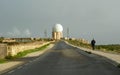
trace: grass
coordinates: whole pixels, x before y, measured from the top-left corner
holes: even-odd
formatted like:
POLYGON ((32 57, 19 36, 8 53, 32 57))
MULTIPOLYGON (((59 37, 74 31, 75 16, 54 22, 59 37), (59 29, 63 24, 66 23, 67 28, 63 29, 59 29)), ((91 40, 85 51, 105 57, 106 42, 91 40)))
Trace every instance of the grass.
POLYGON ((44 49, 50 44, 46 44, 48 45, 45 45, 39 48, 27 50, 22 52, 19 52, 16 56, 15 54, 14 58, 18 58, 23 57, 30 53, 39 51, 44 49))
POLYGON ((112 45, 97 45, 96 48, 97 49, 99 50, 111 52, 120 53, 120 45, 114 45, 116 44, 112 45))
POLYGON ((0 64, 7 62, 6 61, 15 59, 23 57, 30 53, 36 52, 44 49, 51 44, 46 44, 48 45, 45 45, 39 48, 32 49, 23 51, 24 52, 19 52, 17 55, 13 56, 10 55, 5 57, 5 59, 0 59, 0 64))
POLYGON ((7 62, 7 60, 5 59, 0 59, 0 64, 7 62))
POLYGON ((82 47, 87 48, 91 48, 90 45, 91 44, 88 44, 81 42, 77 40, 67 40, 67 42, 71 43, 69 44, 73 44, 73 45, 82 47))
MULTIPOLYGON (((111 45, 97 45, 96 44, 95 49, 98 50, 106 52, 116 53, 120 53, 120 45, 118 44, 115 44, 111 45)), ((76 46, 79 46, 85 48, 91 49, 91 45, 90 44, 86 44, 78 41, 79 40, 67 40, 67 43, 68 41, 71 45, 72 44, 76 46)))

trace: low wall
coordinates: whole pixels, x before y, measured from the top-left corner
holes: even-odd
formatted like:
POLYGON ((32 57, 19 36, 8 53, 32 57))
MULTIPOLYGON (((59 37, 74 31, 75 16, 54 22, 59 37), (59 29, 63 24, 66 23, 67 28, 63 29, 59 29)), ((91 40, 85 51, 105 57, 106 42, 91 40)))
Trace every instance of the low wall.
POLYGON ((34 49, 42 46, 49 43, 50 42, 35 42, 33 43, 22 44, 14 45, 4 45, 6 44, 2 45, 1 43, 0 48, 0 58, 3 58, 8 55, 12 55, 13 56, 20 52, 31 49, 34 49))
POLYGON ((0 58, 5 58, 3 57, 7 56, 7 45, 5 44, 0 44, 0 58))

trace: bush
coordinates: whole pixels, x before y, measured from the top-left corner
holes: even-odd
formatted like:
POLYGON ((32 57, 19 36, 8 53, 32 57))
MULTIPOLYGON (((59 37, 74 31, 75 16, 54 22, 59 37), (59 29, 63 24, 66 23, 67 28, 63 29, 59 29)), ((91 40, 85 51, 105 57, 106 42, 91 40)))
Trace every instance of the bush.
POLYGON ((9 55, 4 58, 6 59, 13 59, 13 56, 9 55))

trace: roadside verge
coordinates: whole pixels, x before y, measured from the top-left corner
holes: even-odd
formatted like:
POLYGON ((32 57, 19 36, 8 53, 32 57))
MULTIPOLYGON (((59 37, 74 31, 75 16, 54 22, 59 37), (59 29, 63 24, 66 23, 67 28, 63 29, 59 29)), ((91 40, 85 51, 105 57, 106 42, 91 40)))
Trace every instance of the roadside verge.
POLYGON ((115 54, 103 52, 102 51, 94 50, 89 49, 76 46, 73 45, 65 41, 66 43, 67 44, 80 49, 81 50, 92 53, 97 55, 102 56, 106 59, 105 60, 118 67, 120 67, 119 64, 120 66, 120 55, 119 54, 115 54))

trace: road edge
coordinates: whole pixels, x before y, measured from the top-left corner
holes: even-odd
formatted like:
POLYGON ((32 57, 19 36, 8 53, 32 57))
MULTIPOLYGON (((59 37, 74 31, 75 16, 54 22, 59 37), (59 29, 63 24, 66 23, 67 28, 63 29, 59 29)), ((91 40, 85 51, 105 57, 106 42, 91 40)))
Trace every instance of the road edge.
MULTIPOLYGON (((18 68, 23 65, 29 62, 30 61, 26 62, 22 62, 16 63, 13 62, 14 65, 10 67, 6 68, 8 69, 0 70, 0 75, 2 75, 8 72, 10 72, 18 67, 18 68)), ((41 51, 37 51, 41 53, 37 56, 39 56, 43 54, 54 46, 55 45, 50 43, 50 45, 46 48, 41 51)), ((26 57, 29 57, 30 54, 33 54, 31 53, 27 55, 22 58, 26 57)), ((47 44, 49 43, 44 44, 43 46, 47 44)), ((10 63, 9 61, 8 63, 10 63)), ((33 53, 34 53, 34 52, 33 51, 33 53)))
MULTIPOLYGON (((83 51, 90 52, 103 58, 103 60, 107 61, 108 62, 117 67, 119 66, 117 65, 120 65, 120 62, 119 64, 120 61, 119 62, 112 59, 113 58, 109 58, 105 56, 103 56, 103 55, 99 53, 99 54, 95 52, 101 52, 99 51, 89 49, 76 46, 71 44, 66 41, 64 41, 65 43, 69 45, 77 48, 83 51)), ((109 52, 108 54, 110 54, 109 52)), ((104 52, 103 51, 103 53, 104 53, 104 52)))

